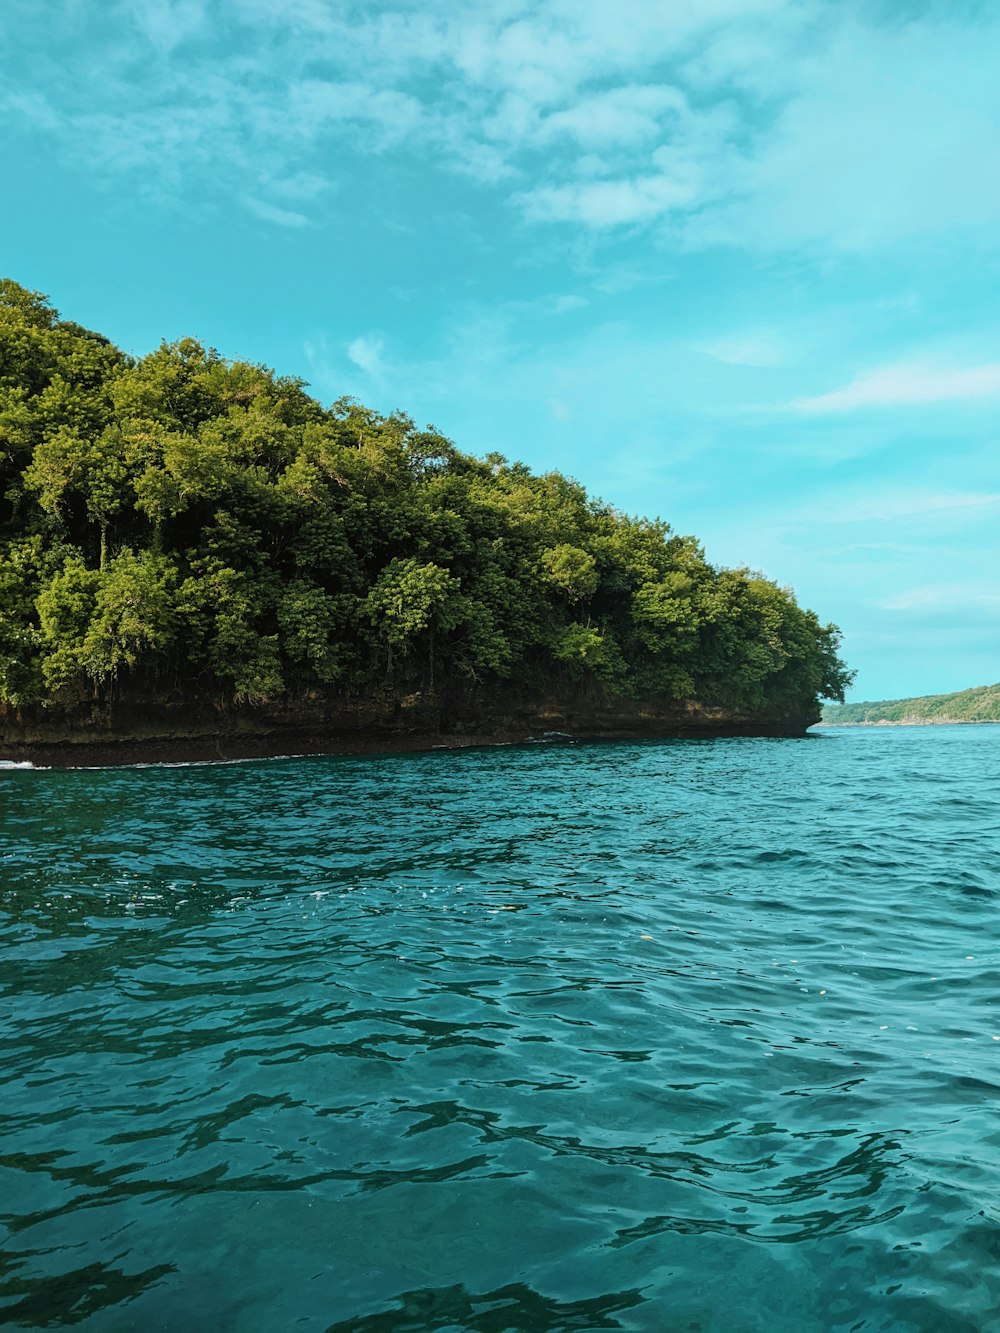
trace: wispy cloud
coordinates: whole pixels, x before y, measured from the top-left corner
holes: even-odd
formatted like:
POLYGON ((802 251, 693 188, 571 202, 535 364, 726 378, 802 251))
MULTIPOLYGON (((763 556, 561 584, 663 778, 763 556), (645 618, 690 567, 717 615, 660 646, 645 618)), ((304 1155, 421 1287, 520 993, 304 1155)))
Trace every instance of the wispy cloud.
POLYGON ((627 228, 659 226, 678 244, 865 249, 1000 222, 1000 181, 990 165, 1000 90, 987 61, 971 59, 1000 34, 995 13, 930 10, 903 25, 816 0, 694 0, 675 6, 656 0, 534 0, 493 0, 478 6, 397 0, 356 10, 311 0, 246 0, 222 21, 210 0, 146 0, 66 7, 57 41, 34 0, 10 0, 5 18, 23 50, 45 55, 10 63, 1 112, 9 125, 55 136, 69 159, 104 174, 135 172, 137 180, 198 183, 229 192, 251 171, 261 196, 282 176, 361 172, 370 154, 395 152, 493 189, 530 224, 573 226, 605 235, 627 228), (36 93, 43 76, 48 100, 36 93))
POLYGON ((160 55, 168 55, 177 47, 192 36, 204 30, 208 20, 208 13, 202 0, 145 0, 135 6, 135 19, 137 26, 160 55))
POLYGON ((571 105, 549 113, 536 124, 535 136, 540 143, 552 143, 567 139, 593 152, 652 142, 655 147, 663 131, 665 117, 668 123, 676 115, 690 114, 687 99, 680 90, 669 85, 626 85, 592 95, 583 95, 571 105))
POLYGON ((604 228, 643 223, 688 206, 698 197, 695 180, 676 179, 665 175, 651 175, 634 179, 576 183, 555 187, 543 187, 534 191, 513 196, 515 203, 522 204, 529 220, 538 221, 582 223, 589 227, 604 228))
POLYGON ((795 524, 855 524, 871 522, 883 524, 888 522, 918 518, 925 521, 934 516, 953 517, 959 514, 984 516, 986 511, 1000 504, 1000 492, 969 492, 882 485, 874 488, 870 487, 852 494, 832 496, 804 508, 796 514, 795 524))
POLYGON ((368 131, 372 148, 383 150, 401 142, 420 126, 423 116, 421 104, 417 98, 400 90, 383 88, 358 80, 332 81, 307 78, 293 82, 289 89, 287 102, 288 128, 307 141, 320 138, 326 130, 350 127, 363 127, 368 131))
POLYGON ((823 394, 798 398, 787 404, 788 410, 808 414, 844 413, 867 408, 895 407, 987 398, 1000 394, 1000 361, 969 367, 945 367, 916 363, 890 365, 859 374, 848 384, 823 394))
POLYGON ((299 228, 308 225, 308 219, 304 214, 294 211, 281 208, 250 196, 244 196, 243 201, 248 209, 261 220, 279 226, 289 228, 299 228))
POLYGON ((912 587, 882 600, 876 604, 885 610, 903 612, 931 612, 946 611, 950 613, 982 609, 996 610, 1000 605, 1000 594, 995 587, 970 583, 946 582, 912 587))
POLYGON ((785 365, 789 357, 788 350, 782 340, 773 332, 747 332, 693 345, 695 350, 725 364, 770 369, 785 365))
POLYGON ((349 360, 369 377, 379 378, 384 371, 384 345, 381 339, 370 336, 358 336, 347 346, 346 351, 349 360))

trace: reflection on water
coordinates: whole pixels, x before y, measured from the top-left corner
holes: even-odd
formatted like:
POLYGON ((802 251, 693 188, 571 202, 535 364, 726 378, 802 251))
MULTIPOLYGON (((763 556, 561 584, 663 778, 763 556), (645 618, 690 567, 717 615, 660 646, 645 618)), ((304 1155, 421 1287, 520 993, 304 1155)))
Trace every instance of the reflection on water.
POLYGON ((1000 885, 1000 728, 839 730, 799 741, 740 740, 516 748, 388 758, 325 758, 168 769, 0 772, 3 1092, 1 1321, 20 1327, 458 1330, 1000 1330, 1000 1014, 1000 957, 993 900, 1000 885))

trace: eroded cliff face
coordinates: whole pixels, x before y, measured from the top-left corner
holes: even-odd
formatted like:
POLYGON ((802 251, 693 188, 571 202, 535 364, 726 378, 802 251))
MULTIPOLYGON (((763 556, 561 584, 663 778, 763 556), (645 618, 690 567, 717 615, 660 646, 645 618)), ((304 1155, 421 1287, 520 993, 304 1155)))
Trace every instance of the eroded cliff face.
POLYGON ((50 709, 8 710, 0 717, 0 757, 56 762, 134 762, 142 758, 190 757, 223 758, 284 753, 357 753, 525 741, 560 734, 576 739, 632 739, 661 737, 747 735, 801 736, 819 714, 760 714, 663 698, 636 699, 588 690, 566 691, 531 700, 480 687, 438 694, 422 693, 348 699, 312 695, 271 705, 228 707, 205 700, 172 700, 154 697, 113 704, 94 704, 70 711, 50 709))

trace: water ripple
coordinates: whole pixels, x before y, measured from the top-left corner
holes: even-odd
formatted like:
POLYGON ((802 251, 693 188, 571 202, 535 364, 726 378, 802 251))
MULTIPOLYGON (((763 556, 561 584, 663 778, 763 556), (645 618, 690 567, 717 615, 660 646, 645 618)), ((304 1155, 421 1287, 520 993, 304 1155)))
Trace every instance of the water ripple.
POLYGON ((0 771, 0 922, 5 1134, 0 1162, 0 1321, 21 1327, 417 1330, 945 1330, 1000 1330, 1000 956, 992 906, 1000 885, 998 728, 844 729, 799 741, 745 740, 530 747, 381 758, 313 758, 219 767, 0 771))

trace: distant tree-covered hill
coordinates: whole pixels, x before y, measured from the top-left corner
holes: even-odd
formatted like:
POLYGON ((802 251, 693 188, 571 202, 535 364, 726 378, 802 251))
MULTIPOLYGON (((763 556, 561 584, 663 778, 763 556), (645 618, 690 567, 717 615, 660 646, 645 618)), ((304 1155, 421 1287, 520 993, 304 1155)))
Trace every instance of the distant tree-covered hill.
POLYGON ((665 523, 627 517, 557 472, 538 475, 500 455, 472 458, 431 427, 420 429, 404 414, 381 415, 346 398, 324 407, 304 392, 304 381, 229 359, 187 337, 135 360, 100 335, 61 319, 45 297, 4 279, 0 284, 0 709, 73 710, 152 696, 211 699, 223 708, 289 699, 439 692, 450 684, 500 685, 531 695, 579 681, 624 698, 651 695, 754 711, 818 717, 818 697, 841 698, 849 675, 838 655, 839 631, 797 605, 791 592, 746 569, 716 569, 693 537, 675 535, 665 523))
POLYGON ((833 725, 897 723, 1000 722, 1000 684, 973 688, 955 693, 879 702, 865 702, 824 706, 822 722, 833 725))

